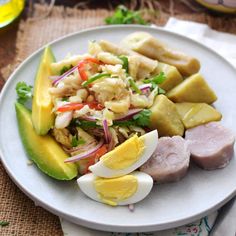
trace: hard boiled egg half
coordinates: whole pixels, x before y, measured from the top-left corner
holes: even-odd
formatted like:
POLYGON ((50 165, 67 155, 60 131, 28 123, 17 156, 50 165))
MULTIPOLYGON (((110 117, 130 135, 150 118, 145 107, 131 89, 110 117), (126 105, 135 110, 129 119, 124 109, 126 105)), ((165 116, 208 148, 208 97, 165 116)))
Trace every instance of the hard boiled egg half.
POLYGON ((142 172, 135 171, 127 175, 115 178, 106 178, 98 177, 92 173, 87 174, 80 177, 77 181, 80 188, 84 194, 96 201, 104 203, 112 206, 121 205, 126 205, 135 203, 140 201, 146 197, 150 192, 152 188, 153 184, 153 180, 150 175, 142 172))
POLYGON ((158 139, 158 134, 156 129, 140 137, 136 135, 128 139, 123 143, 117 147, 100 158, 100 161, 93 165, 88 168, 94 174, 101 177, 108 178, 112 178, 122 176, 127 174, 135 170, 145 163, 151 156, 155 150, 157 145, 158 139))

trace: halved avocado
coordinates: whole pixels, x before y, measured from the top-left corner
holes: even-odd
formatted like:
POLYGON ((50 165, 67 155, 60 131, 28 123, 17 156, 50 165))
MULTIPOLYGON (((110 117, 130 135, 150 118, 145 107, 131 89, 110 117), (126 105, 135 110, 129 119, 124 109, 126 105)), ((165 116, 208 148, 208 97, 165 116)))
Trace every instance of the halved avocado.
POLYGON ((78 173, 77 166, 73 163, 64 163, 64 160, 69 157, 55 140, 49 135, 45 135, 43 136, 37 135, 33 127, 31 117, 31 112, 20 103, 16 103, 15 106, 18 123, 19 131, 24 147, 29 157, 43 172, 52 177, 59 180, 70 180, 76 177, 78 173))
POLYGON ((34 92, 32 108, 32 118, 33 126, 35 130, 38 135, 43 135, 47 134, 51 127, 54 125, 55 117, 54 113, 52 112, 53 106, 52 100, 51 96, 49 92, 49 88, 52 86, 52 82, 49 77, 51 73, 50 71, 50 67, 51 63, 55 61, 55 58, 52 51, 51 51, 50 47, 46 47, 42 56, 38 69, 35 80, 34 87, 34 92))

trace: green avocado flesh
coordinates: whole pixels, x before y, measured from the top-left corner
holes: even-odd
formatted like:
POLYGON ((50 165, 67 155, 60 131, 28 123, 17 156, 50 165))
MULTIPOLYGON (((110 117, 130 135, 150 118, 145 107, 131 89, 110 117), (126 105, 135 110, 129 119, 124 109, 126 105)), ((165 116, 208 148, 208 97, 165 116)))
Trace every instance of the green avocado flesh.
POLYGON ((61 180, 70 180, 76 177, 78 173, 77 166, 73 163, 64 163, 64 160, 69 157, 55 140, 49 135, 41 136, 36 134, 32 124, 31 117, 31 112, 20 103, 16 103, 15 106, 18 124, 20 136, 23 143, 25 149, 29 157, 39 168, 41 170, 48 175, 56 179, 61 180))
POLYGON ((55 115, 52 111, 53 107, 53 104, 51 96, 49 92, 49 88, 52 86, 52 82, 49 77, 51 75, 50 68, 51 63, 55 61, 55 58, 52 51, 51 51, 50 47, 46 47, 42 56, 41 59, 36 76, 34 84, 34 92, 32 108, 32 118, 33 126, 35 130, 38 135, 43 135, 47 134, 47 133, 54 124, 55 119, 55 115))

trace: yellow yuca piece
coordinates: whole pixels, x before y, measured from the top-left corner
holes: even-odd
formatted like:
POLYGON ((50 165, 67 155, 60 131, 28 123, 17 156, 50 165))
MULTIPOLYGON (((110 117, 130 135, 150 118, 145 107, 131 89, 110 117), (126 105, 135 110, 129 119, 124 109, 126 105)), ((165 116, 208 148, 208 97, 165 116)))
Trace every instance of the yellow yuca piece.
POLYGON ((150 58, 175 66, 179 70, 182 75, 187 76, 191 75, 198 72, 200 68, 200 62, 195 58, 184 53, 171 48, 150 34, 146 32, 136 32, 129 35, 122 41, 122 45, 150 58))
POLYGON ((186 79, 181 83, 171 90, 166 94, 167 97, 174 102, 185 102, 206 103, 210 104, 217 100, 217 97, 215 93, 210 87, 203 77, 199 74, 198 73, 186 79))
POLYGON ((217 121, 221 120, 222 116, 220 112, 219 112, 211 106, 205 103, 175 103, 177 110, 181 117, 183 123, 186 129, 187 129, 203 124, 213 121, 217 121))
POLYGON ((159 85, 159 86, 167 92, 179 84, 183 81, 183 77, 182 76, 179 72, 176 67, 163 63, 159 62, 157 68, 156 68, 154 73, 155 75, 160 73, 162 72, 164 73, 166 78, 164 82, 159 85))
POLYGON ((152 113, 150 117, 150 128, 155 129, 157 129, 160 136, 171 136, 178 135, 182 136, 184 132, 184 127, 182 123, 174 103, 168 99, 165 95, 158 95, 155 100, 154 103, 150 109, 152 113))

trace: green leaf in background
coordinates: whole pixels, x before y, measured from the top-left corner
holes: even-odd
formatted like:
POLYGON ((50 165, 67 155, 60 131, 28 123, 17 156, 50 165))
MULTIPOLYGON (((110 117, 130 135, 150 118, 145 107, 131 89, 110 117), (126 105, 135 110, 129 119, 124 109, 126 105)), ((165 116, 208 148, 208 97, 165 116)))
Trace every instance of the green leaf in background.
POLYGON ((32 88, 34 88, 30 85, 27 85, 26 82, 21 82, 21 81, 17 83, 16 88, 15 87, 18 97, 18 102, 24 105, 28 100, 32 98, 32 88))
POLYGON ((123 5, 119 5, 112 16, 105 18, 105 23, 108 24, 137 24, 146 25, 147 23, 142 17, 139 11, 132 11, 128 9, 124 6, 123 5))
POLYGON ((0 221, 0 226, 3 227, 10 225, 9 224, 9 222, 5 221, 0 221))

